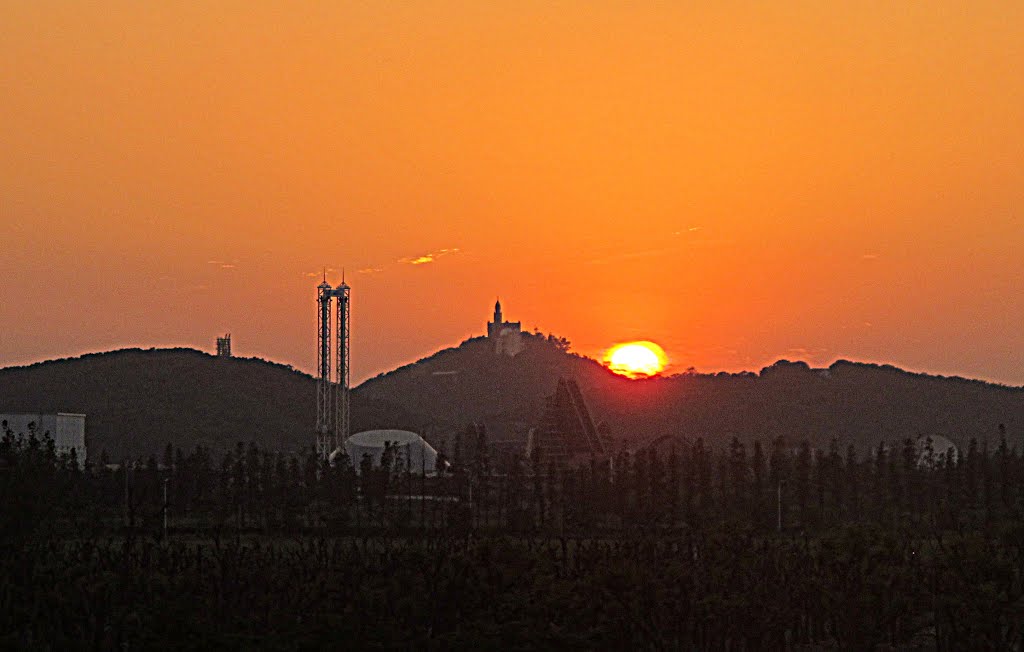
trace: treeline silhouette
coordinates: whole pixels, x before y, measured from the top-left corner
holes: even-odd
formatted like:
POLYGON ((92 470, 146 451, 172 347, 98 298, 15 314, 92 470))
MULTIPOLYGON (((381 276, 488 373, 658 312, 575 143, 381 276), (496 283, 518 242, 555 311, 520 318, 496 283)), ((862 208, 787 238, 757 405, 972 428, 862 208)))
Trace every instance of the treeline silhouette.
MULTIPOLYGON (((256 358, 219 358, 196 350, 182 349, 126 349, 0 369, 0 394, 3 413, 47 413, 70 412, 85 414, 89 456, 99 456, 105 449, 114 461, 160 456, 167 442, 190 450, 199 444, 219 458, 239 441, 255 441, 261 446, 297 452, 302 451, 309 441, 308 428, 296 428, 296 423, 306 423, 315 410, 315 379, 288 366, 256 358)), ((352 423, 355 432, 385 423, 392 426, 419 430, 423 420, 396 407, 371 399, 353 398, 352 423)))
MULTIPOLYGON (((1006 424, 1010 446, 1024 447, 1024 388, 910 373, 894 367, 839 361, 822 370, 782 360, 756 373, 682 374, 636 381, 612 373, 597 362, 566 351, 560 337, 525 334, 526 350, 512 358, 495 355, 493 343, 478 337, 362 383, 352 391, 352 432, 395 427, 418 432, 434 444, 469 422, 486 423, 491 439, 522 448, 560 377, 576 379, 593 418, 611 436, 632 447, 659 436, 704 437, 709 447, 725 447, 735 434, 750 452, 758 438, 766 449, 777 434, 785 433, 794 446, 806 438, 812 446, 828 450, 832 437, 838 439, 842 453, 852 443, 863 456, 881 441, 897 443, 906 435, 941 434, 966 451, 970 437, 993 432, 1000 421, 1006 424)), ((0 370, 0 390, 4 413, 85 413, 86 438, 92 463, 106 449, 112 462, 162 455, 166 442, 188 451, 203 445, 218 461, 241 440, 303 457, 310 438, 308 428, 315 410, 316 380, 287 366, 250 358, 220 358, 190 349, 129 349, 0 370)))
POLYGON ((845 648, 1021 649, 1024 623, 1024 460, 1000 432, 956 455, 907 440, 866 451, 817 450, 801 441, 710 448, 702 440, 678 441, 558 469, 538 451, 530 458, 491 455, 484 429, 471 425, 445 454, 450 469, 433 476, 413 467, 402 447, 388 447, 379 466, 340 457, 333 465, 244 445, 217 459, 201 446, 187 452, 169 446, 161 458, 81 467, 74 455, 58 455, 45 435, 6 433, 0 443, 0 475, 5 503, 0 522, 0 644, 27 649, 203 647, 296 649, 340 641, 367 648, 535 647, 733 649, 799 649, 821 644, 845 648))

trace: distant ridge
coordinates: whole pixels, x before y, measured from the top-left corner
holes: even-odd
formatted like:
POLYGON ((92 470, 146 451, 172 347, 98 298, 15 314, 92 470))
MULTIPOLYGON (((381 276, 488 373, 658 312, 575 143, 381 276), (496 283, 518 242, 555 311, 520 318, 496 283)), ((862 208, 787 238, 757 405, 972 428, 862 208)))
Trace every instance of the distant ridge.
POLYGON ((722 444, 734 435, 744 442, 767 441, 781 435, 794 443, 805 438, 823 449, 834 439, 843 447, 853 444, 863 453, 883 441, 893 442, 918 435, 942 434, 962 446, 972 438, 996 440, 1000 423, 1005 426, 1011 445, 1024 446, 1024 388, 1003 386, 984 381, 907 372, 893 366, 838 360, 827 368, 813 370, 805 363, 782 360, 756 373, 685 374, 634 381, 615 375, 593 360, 563 352, 542 337, 527 337, 527 350, 514 358, 495 357, 485 339, 479 337, 367 381, 358 388, 359 396, 391 401, 440 425, 456 426, 469 420, 485 423, 497 439, 523 441, 543 406, 543 397, 552 392, 559 376, 576 378, 596 422, 604 422, 615 438, 632 444, 664 436, 693 439, 700 437, 713 444, 722 444))
MULTIPOLYGON (((794 444, 803 438, 824 449, 835 439, 842 448, 852 444, 863 454, 883 441, 893 442, 922 434, 942 434, 962 447, 972 438, 994 442, 1003 423, 1011 446, 1024 447, 1024 389, 974 380, 907 372, 892 366, 841 361, 819 370, 800 362, 780 361, 755 373, 686 374, 635 381, 611 373, 596 361, 564 351, 558 342, 525 333, 526 349, 515 357, 496 356, 486 338, 474 338, 366 381, 353 391, 353 429, 396 428, 418 431, 437 444, 472 421, 486 425, 490 441, 513 450, 524 443, 528 429, 537 424, 545 396, 552 393, 560 377, 576 379, 595 422, 604 425, 619 444, 637 445, 663 436, 704 440, 719 446, 735 435, 744 442, 767 441, 781 435, 794 444)), ((315 395, 313 378, 286 365, 253 358, 219 358, 190 348, 126 349, 0 369, 0 412, 81 412, 87 414, 87 447, 94 462, 105 449, 110 460, 161 454, 167 442, 188 450, 199 444, 220 451, 250 440, 270 449, 306 454, 311 446, 315 395)))
MULTIPOLYGON (((254 441, 266 448, 304 454, 312 443, 315 402, 314 378, 285 365, 256 358, 220 358, 189 348, 143 349, 133 348, 0 369, 0 412, 42 412, 65 411, 86 413, 86 443, 90 459, 97 462, 103 450, 111 461, 162 454, 167 443, 189 450, 200 444, 219 452, 234 447, 236 443, 254 441)), ((409 428, 420 424, 397 408, 366 400, 353 408, 353 426, 358 429, 383 424, 409 428)))

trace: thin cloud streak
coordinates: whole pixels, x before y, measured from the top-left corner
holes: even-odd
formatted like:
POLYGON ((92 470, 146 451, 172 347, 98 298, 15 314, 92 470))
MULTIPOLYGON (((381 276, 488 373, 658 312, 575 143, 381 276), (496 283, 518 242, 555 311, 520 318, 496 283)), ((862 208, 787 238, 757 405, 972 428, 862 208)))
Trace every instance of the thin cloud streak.
POLYGON ((215 266, 221 269, 235 269, 237 266, 237 259, 230 262, 218 260, 208 260, 206 264, 215 266))
POLYGON ((454 254, 460 253, 460 248, 445 248, 434 252, 430 252, 422 255, 405 257, 401 258, 396 261, 400 264, 405 264, 417 266, 431 263, 442 257, 454 254))

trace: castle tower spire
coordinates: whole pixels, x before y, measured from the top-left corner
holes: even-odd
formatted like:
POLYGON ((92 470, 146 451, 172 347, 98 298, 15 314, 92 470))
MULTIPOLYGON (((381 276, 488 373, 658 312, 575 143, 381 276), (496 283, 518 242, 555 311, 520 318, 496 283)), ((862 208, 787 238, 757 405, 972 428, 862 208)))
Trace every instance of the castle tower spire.
POLYGON ((503 317, 500 299, 495 301, 493 321, 487 324, 487 337, 494 343, 495 353, 513 356, 522 350, 525 346, 521 338, 521 322, 506 322, 503 317))

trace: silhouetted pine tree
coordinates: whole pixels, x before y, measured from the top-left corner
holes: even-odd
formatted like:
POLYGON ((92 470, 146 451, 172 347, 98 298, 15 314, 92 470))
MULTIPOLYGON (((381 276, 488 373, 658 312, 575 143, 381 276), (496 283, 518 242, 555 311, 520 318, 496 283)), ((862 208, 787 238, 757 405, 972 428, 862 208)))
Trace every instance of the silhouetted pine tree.
POLYGON ((800 444, 794 466, 794 483, 798 512, 798 516, 801 526, 805 527, 809 524, 808 509, 810 497, 810 479, 812 460, 812 455, 809 442, 805 439, 800 444))
POLYGON ((751 464, 752 475, 750 504, 751 508, 750 518, 753 523, 762 527, 766 526, 765 512, 766 508, 766 490, 767 476, 766 461, 760 440, 755 440, 754 445, 751 464))

